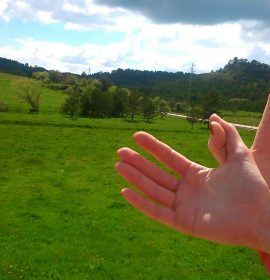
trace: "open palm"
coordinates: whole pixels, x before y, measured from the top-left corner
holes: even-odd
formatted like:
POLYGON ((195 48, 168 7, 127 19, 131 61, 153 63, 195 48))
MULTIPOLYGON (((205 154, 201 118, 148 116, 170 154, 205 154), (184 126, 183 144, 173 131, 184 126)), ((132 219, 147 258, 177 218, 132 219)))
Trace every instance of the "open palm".
POLYGON ((125 198, 134 206, 149 216, 182 232, 221 243, 244 245, 253 248, 260 249, 265 248, 264 239, 264 227, 267 222, 266 211, 270 201, 270 195, 268 186, 257 167, 251 151, 244 145, 235 128, 230 125, 224 127, 219 125, 217 131, 221 131, 221 136, 217 138, 225 141, 219 152, 221 166, 216 169, 210 169, 199 165, 189 160, 152 136, 143 132, 138 133, 134 135, 135 141, 143 148, 181 177, 178 179, 162 170, 135 152, 125 147, 117 151, 122 161, 116 165, 117 171, 128 181, 139 189, 144 195, 139 194, 130 189, 124 189, 122 192, 125 198))

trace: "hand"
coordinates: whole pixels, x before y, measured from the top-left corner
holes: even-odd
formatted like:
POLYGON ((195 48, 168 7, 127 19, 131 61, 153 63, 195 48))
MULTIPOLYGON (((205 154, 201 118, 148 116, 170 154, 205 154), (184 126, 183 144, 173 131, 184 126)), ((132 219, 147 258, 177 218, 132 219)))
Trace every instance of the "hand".
MULTIPOLYGON (((260 171, 266 182, 270 187, 270 147, 269 143, 270 135, 270 95, 268 101, 265 108, 254 142, 250 150, 260 171)), ((209 144, 209 148, 217 160, 218 162, 222 163, 226 161, 226 153, 224 148, 225 138, 226 138, 223 126, 224 128, 229 125, 223 120, 216 115, 212 115, 210 118, 210 123, 212 123, 212 131, 214 132, 210 138, 209 144)), ((261 257, 266 264, 268 263, 268 256, 260 250, 261 257)), ((268 232, 266 229, 264 238, 266 241, 268 232)), ((263 252, 267 251, 266 248, 263 248, 263 252)), ((267 264, 267 266, 270 273, 270 269, 267 264)))
POLYGON ((149 216, 182 232, 220 243, 241 245, 270 252, 269 232, 270 228, 268 218, 270 199, 269 189, 256 164, 251 151, 246 147, 235 128, 231 125, 223 127, 217 123, 217 132, 222 136, 217 139, 216 143, 223 152, 219 153, 221 165, 217 170, 207 168, 190 161, 183 156, 157 140, 151 135, 141 132, 135 134, 134 139, 138 144, 157 159, 183 178, 178 179, 162 170, 135 152, 126 147, 117 151, 122 161, 116 165, 117 171, 128 181, 139 189, 146 197, 129 189, 122 190, 123 196, 135 207, 149 216), (225 143, 221 142, 225 139, 225 143))
POLYGON ((251 148, 251 151, 258 167, 261 173, 268 185, 269 187, 270 185, 270 131, 270 97, 268 97, 268 101, 264 111, 264 113, 261 121, 256 135, 255 140, 251 148))
MULTIPOLYGON (((261 121, 253 144, 250 150, 261 173, 269 187, 270 185, 270 95, 268 101, 265 108, 263 116, 261 121)), ((229 124, 216 115, 212 115, 210 118, 210 123, 212 123, 212 131, 215 133, 210 137, 209 146, 210 150, 217 160, 221 164, 226 161, 226 153, 224 144, 226 140, 224 129, 230 126, 229 124)))

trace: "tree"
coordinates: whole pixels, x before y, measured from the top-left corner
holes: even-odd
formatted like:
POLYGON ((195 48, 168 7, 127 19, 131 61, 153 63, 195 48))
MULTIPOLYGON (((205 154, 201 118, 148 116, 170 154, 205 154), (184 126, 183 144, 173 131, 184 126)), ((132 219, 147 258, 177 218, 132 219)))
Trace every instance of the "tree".
POLYGON ((91 104, 92 106, 92 94, 95 88, 93 85, 88 85, 83 91, 82 98, 81 96, 80 110, 80 114, 83 116, 91 116, 92 109, 91 104))
POLYGON ((39 82, 35 82, 28 80, 22 80, 18 82, 17 86, 17 90, 20 98, 24 100, 30 107, 29 112, 34 113, 38 113, 39 111, 40 103, 40 99, 42 92, 42 84, 39 82))
POLYGON ((104 91, 108 90, 112 85, 112 83, 108 77, 104 76, 105 77, 101 77, 99 80, 101 83, 101 89, 104 91))
POLYGON ((220 95, 218 91, 211 90, 208 94, 203 97, 202 102, 202 106, 203 114, 202 116, 203 120, 208 120, 210 116, 214 113, 218 114, 219 112, 221 101, 220 95))
POLYGON ((48 70, 49 76, 50 81, 54 83, 58 83, 61 82, 62 75, 60 71, 56 70, 50 70, 49 72, 48 70))
POLYGON ((84 70, 81 75, 81 78, 87 78, 87 74, 84 70))
POLYGON ((188 106, 186 111, 187 115, 187 121, 191 123, 193 129, 195 123, 199 122, 201 119, 202 114, 203 110, 202 109, 199 105, 193 104, 188 106))
POLYGON ((62 110, 63 112, 68 114, 72 116, 73 117, 80 114, 80 109, 82 96, 81 93, 80 88, 76 86, 70 86, 67 91, 67 97, 65 100, 62 110))
POLYGON ((157 108, 155 103, 153 99, 150 97, 148 92, 147 91, 144 95, 144 97, 142 99, 142 103, 143 113, 145 121, 150 122, 150 119, 153 119, 157 108))
POLYGON ((91 115, 95 117, 102 117, 102 118, 110 116, 113 108, 113 96, 107 91, 102 90, 103 87, 96 87, 92 93, 91 102, 91 115))
POLYGON ((130 92, 128 96, 128 109, 130 113, 131 119, 133 121, 139 105, 139 97, 138 93, 131 91, 130 92))
POLYGON ((128 89, 123 88, 119 88, 115 86, 112 86, 110 89, 110 93, 112 94, 113 98, 113 105, 112 116, 115 117, 121 117, 121 118, 126 114, 128 106, 128 96, 130 92, 128 89))
POLYGON ((157 113, 159 113, 162 119, 166 114, 166 113, 170 111, 170 109, 168 103, 163 99, 157 96, 153 98, 153 100, 155 107, 157 111, 157 113))
POLYGON ((63 74, 62 72, 61 77, 61 82, 62 82, 67 85, 74 85, 76 84, 78 79, 76 75, 74 74, 69 73, 65 73, 63 74))
POLYGON ((175 111, 178 113, 186 111, 185 110, 184 108, 186 107, 184 106, 183 102, 177 102, 175 105, 175 111))
POLYGON ((43 83, 48 83, 50 79, 49 78, 49 73, 45 71, 41 71, 43 72, 34 72, 32 75, 32 77, 42 82, 43 83))

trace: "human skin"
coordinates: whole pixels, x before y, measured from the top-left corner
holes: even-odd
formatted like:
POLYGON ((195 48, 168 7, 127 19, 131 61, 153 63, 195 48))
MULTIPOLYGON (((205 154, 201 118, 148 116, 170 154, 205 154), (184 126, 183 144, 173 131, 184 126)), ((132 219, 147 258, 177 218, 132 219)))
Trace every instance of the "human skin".
MULTIPOLYGON (((270 124, 270 97, 268 97, 268 101, 265 108, 262 119, 259 126, 254 142, 250 150, 261 173, 268 185, 270 186, 270 124)), ((210 150, 217 160, 221 165, 226 159, 225 145, 224 133, 225 128, 231 126, 229 124, 216 115, 215 114, 210 117, 210 123, 212 123, 212 127, 218 135, 215 137, 210 137, 210 142, 209 140, 208 146, 210 150)))
MULTIPOLYGON (((257 131, 256 136, 250 150, 258 168, 266 183, 270 186, 270 123, 270 97, 269 95, 262 118, 257 131)), ((215 132, 215 137, 213 133, 212 133, 208 145, 209 149, 220 164, 226 161, 226 153, 224 148, 225 138, 225 133, 224 129, 230 125, 218 116, 214 114, 211 116, 209 121, 212 125, 212 132, 215 132)), ((265 236, 264 239, 268 240, 269 233, 268 231, 264 231, 265 236)))
POLYGON ((267 164, 270 158, 269 153, 270 147, 266 146, 270 135, 269 128, 270 106, 268 101, 266 109, 252 148, 248 149, 234 127, 215 115, 210 118, 213 133, 210 138, 209 148, 220 164, 219 168, 208 168, 192 162, 152 136, 143 132, 139 132, 134 135, 134 139, 138 145, 178 175, 178 177, 173 176, 153 164, 134 151, 128 148, 123 148, 118 151, 120 161, 116 166, 116 171, 138 189, 139 193, 129 188, 122 189, 122 194, 128 202, 148 216, 181 232, 194 236, 199 237, 219 243, 245 246, 270 253, 270 223, 269 218, 270 210, 269 173, 267 164))

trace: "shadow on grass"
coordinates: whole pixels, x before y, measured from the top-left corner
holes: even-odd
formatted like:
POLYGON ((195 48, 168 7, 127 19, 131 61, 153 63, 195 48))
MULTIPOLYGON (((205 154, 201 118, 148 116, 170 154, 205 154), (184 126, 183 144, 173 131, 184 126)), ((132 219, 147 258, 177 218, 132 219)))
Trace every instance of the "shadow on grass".
POLYGON ((148 121, 150 122, 143 120, 145 119, 138 119, 130 120, 132 119, 123 118, 122 121, 128 123, 134 123, 132 124, 140 123, 153 124, 156 122, 152 121, 148 121))
POLYGON ((144 121, 140 120, 136 120, 138 119, 134 120, 128 119, 125 118, 121 120, 124 122, 129 123, 141 123, 144 121))

